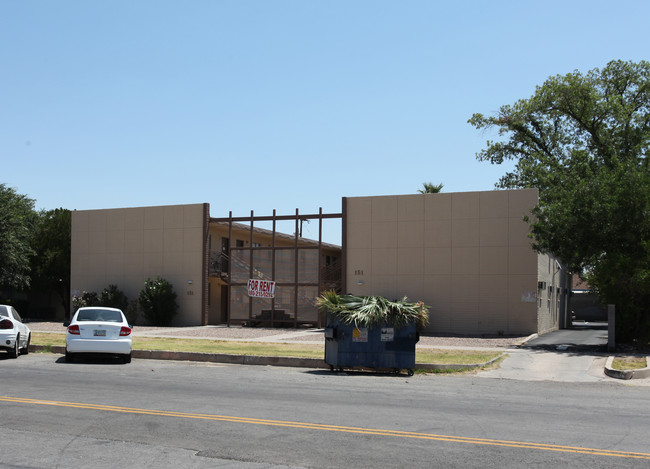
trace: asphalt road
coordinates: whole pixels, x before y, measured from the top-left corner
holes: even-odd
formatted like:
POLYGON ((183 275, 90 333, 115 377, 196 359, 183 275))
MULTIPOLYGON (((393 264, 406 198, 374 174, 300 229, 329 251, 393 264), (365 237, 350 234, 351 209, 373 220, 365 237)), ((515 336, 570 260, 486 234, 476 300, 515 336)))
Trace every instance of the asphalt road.
POLYGON ((650 398, 645 388, 605 382, 587 383, 517 381, 512 379, 487 379, 479 375, 456 376, 426 375, 400 377, 370 373, 333 373, 321 370, 142 360, 127 365, 102 361, 67 364, 56 354, 31 354, 15 360, 0 358, 0 420, 4 429, 0 441, 0 467, 58 468, 173 467, 273 468, 278 467, 355 468, 400 467, 591 467, 649 467, 650 461, 648 446, 650 398))

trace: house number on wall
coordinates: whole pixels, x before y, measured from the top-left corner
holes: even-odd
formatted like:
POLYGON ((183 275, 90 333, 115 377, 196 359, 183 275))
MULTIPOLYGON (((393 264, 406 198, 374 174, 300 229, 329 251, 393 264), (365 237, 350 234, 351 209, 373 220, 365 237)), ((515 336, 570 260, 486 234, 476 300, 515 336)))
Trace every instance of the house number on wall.
POLYGON ((354 275, 364 275, 364 271, 362 270, 355 270, 354 273, 354 275))
POLYGON ((194 295, 194 292, 191 290, 189 290, 186 292, 188 296, 190 296, 194 295))

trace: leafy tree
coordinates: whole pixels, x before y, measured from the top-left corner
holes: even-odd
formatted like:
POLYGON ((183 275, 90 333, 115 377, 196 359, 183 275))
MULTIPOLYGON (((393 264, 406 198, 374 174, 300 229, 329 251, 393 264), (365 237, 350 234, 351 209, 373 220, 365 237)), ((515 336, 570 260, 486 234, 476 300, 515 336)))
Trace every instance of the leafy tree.
POLYGON ((70 293, 71 226, 71 211, 61 208, 53 210, 39 212, 32 242, 33 255, 31 259, 31 269, 33 281, 33 286, 32 290, 51 291, 57 294, 65 311, 69 311, 70 293))
POLYGON ((32 252, 30 242, 33 235, 36 216, 34 209, 34 201, 26 196, 19 194, 13 189, 2 183, 0 187, 0 286, 12 287, 20 289, 28 287, 30 283, 30 272, 29 257, 32 252))
POLYGON ((423 188, 418 190, 418 192, 423 194, 428 193, 440 193, 443 187, 442 183, 435 185, 433 183, 429 182, 425 182, 421 184, 423 184, 423 188))
POLYGON ((145 318, 150 324, 158 326, 169 326, 174 315, 176 314, 178 307, 176 300, 177 295, 174 291, 171 283, 158 276, 155 280, 148 278, 145 283, 144 287, 139 294, 139 303, 145 318))
POLYGON ((539 188, 540 201, 529 220, 536 250, 555 254, 575 272, 583 273, 600 294, 603 302, 617 304, 617 340, 650 339, 650 168, 648 158, 650 139, 650 63, 645 61, 637 63, 618 60, 584 74, 577 71, 561 76, 550 77, 531 97, 501 107, 494 117, 474 114, 468 122, 478 129, 497 129, 502 141, 488 141, 486 148, 477 154, 477 159, 495 164, 514 161, 514 169, 506 173, 496 185, 501 188, 539 188))

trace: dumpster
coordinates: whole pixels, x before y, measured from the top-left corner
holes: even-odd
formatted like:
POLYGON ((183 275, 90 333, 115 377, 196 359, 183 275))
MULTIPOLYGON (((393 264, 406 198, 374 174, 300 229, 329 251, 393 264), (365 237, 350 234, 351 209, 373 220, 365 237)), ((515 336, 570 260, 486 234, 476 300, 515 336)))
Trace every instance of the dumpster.
POLYGON ((332 291, 322 293, 317 302, 318 306, 328 314, 325 331, 325 362, 329 365, 331 370, 349 368, 389 369, 398 372, 405 369, 412 376, 415 365, 415 346, 419 339, 418 330, 428 324, 428 307, 422 302, 411 303, 405 298, 392 301, 379 296, 370 296, 340 295, 332 291))
POLYGON ((332 371, 337 370, 341 371, 346 368, 367 368, 379 370, 390 370, 398 373, 402 370, 406 370, 409 376, 413 374, 415 366, 415 350, 419 337, 415 322, 401 327, 396 327, 389 325, 370 327, 360 327, 350 324, 344 324, 331 314, 328 314, 325 332, 325 361, 332 371))

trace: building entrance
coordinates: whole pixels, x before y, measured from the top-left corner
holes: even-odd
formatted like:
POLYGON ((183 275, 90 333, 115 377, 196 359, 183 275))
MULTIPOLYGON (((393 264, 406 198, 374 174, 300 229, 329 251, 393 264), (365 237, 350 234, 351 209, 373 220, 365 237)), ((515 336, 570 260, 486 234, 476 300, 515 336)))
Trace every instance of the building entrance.
POLYGON ((220 238, 217 244, 219 250, 211 251, 209 266, 210 279, 221 285, 221 299, 211 302, 210 309, 226 306, 226 310, 209 316, 224 318, 227 324, 266 327, 297 327, 307 325, 322 327, 324 320, 314 302, 323 291, 330 290, 340 292, 342 287, 342 247, 322 242, 323 221, 329 219, 342 219, 342 213, 324 214, 320 208, 318 214, 300 214, 297 209, 295 215, 277 215, 275 209, 272 216, 255 216, 253 212, 247 217, 233 217, 231 212, 228 218, 210 218, 210 236, 220 238), (318 221, 318 240, 302 238, 302 224, 311 221, 318 221), (277 229, 277 222, 289 223, 296 227, 293 234, 280 233, 277 229), (249 289, 249 281, 254 285, 264 285, 265 291, 260 295, 249 289), (260 227, 264 222, 270 229, 260 227))

